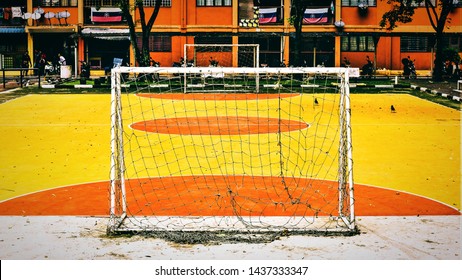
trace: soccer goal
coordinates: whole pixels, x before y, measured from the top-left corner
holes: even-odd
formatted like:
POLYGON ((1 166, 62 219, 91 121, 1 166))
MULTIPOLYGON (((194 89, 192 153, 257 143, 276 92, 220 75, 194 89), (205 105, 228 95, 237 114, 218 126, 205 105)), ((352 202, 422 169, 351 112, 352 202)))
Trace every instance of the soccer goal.
POLYGON ((108 233, 142 231, 166 234, 182 232, 207 233, 216 232, 232 234, 301 232, 312 233, 355 233, 353 171, 348 68, 258 68, 202 67, 140 68, 120 67, 112 70, 112 100, 110 214, 108 233), (194 91, 183 92, 191 85, 194 91))
POLYGON ((184 57, 187 65, 199 67, 206 67, 210 66, 215 67, 251 67, 255 68, 259 67, 259 44, 184 44, 184 57))

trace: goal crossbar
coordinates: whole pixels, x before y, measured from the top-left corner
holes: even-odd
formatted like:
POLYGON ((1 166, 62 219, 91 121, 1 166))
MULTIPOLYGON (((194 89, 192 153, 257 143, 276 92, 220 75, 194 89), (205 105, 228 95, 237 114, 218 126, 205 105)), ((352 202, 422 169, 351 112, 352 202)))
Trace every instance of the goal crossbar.
POLYGON ((256 68, 250 67, 177 67, 124 67, 116 67, 111 70, 115 73, 149 73, 170 74, 189 73, 193 74, 210 73, 248 74, 318 74, 322 73, 333 74, 340 74, 351 73, 356 68, 347 68, 325 67, 320 68, 302 67, 260 67, 256 68))

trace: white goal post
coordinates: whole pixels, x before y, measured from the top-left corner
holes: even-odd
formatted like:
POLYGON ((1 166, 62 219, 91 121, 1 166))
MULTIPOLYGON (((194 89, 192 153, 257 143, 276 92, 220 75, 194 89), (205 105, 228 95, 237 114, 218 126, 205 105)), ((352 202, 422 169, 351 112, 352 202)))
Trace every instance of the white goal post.
POLYGON ((108 232, 161 232, 164 236, 174 232, 193 232, 197 233, 226 232, 231 234, 275 232, 332 233, 356 233, 354 206, 354 191, 349 88, 349 68, 177 67, 119 67, 112 69, 110 214, 108 232))

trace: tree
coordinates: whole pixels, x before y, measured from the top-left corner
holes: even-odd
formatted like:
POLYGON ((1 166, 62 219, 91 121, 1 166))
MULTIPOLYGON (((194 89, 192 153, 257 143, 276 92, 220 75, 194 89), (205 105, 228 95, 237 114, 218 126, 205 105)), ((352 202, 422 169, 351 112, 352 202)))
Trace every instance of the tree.
POLYGON ((294 53, 294 57, 293 62, 290 63, 294 66, 302 66, 303 62, 302 55, 301 56, 303 38, 302 31, 304 15, 305 10, 312 1, 306 0, 291 0, 291 16, 289 19, 289 23, 294 26, 295 30, 294 47, 293 49, 294 53))
POLYGON ((443 81, 443 70, 444 64, 443 51, 444 47, 443 43, 445 26, 450 20, 449 14, 453 8, 453 0, 387 0, 388 3, 393 5, 391 10, 383 14, 380 26, 392 30, 396 28, 398 23, 408 23, 412 21, 415 10, 422 3, 424 3, 428 17, 432 27, 435 31, 435 35, 434 39, 435 43, 435 62, 432 78, 435 81, 443 81))
POLYGON ((140 35, 137 34, 135 29, 136 25, 131 13, 130 0, 119 0, 119 6, 127 22, 129 28, 131 45, 134 51, 135 55, 136 62, 138 63, 138 66, 150 66, 150 60, 149 39, 151 31, 160 9, 161 5, 161 0, 156 0, 154 6, 154 11, 146 22, 146 14, 144 9, 143 0, 134 0, 134 9, 139 11, 142 34, 140 35), (141 36, 141 48, 139 48, 138 43, 138 36, 141 36))

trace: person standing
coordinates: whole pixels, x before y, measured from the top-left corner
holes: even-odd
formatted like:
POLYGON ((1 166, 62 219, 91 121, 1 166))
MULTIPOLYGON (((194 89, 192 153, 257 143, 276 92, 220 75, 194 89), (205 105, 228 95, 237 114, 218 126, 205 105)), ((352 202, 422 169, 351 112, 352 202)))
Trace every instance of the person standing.
POLYGON ((28 51, 25 51, 25 52, 22 57, 22 68, 26 68, 26 70, 23 70, 23 76, 27 76, 28 72, 27 67, 28 69, 30 65, 31 67, 31 59, 29 55, 28 51))
POLYGON ((46 61, 46 55, 45 53, 41 53, 41 55, 39 61, 39 72, 40 76, 45 76, 45 67, 47 62, 46 61))
POLYGON ((39 71, 39 62, 41 58, 41 51, 39 50, 35 50, 34 53, 34 65, 33 67, 37 69, 34 69, 34 75, 38 75, 39 71))
POLYGON ((58 61, 60 65, 66 65, 66 60, 63 55, 62 56, 59 52, 58 57, 58 61))

